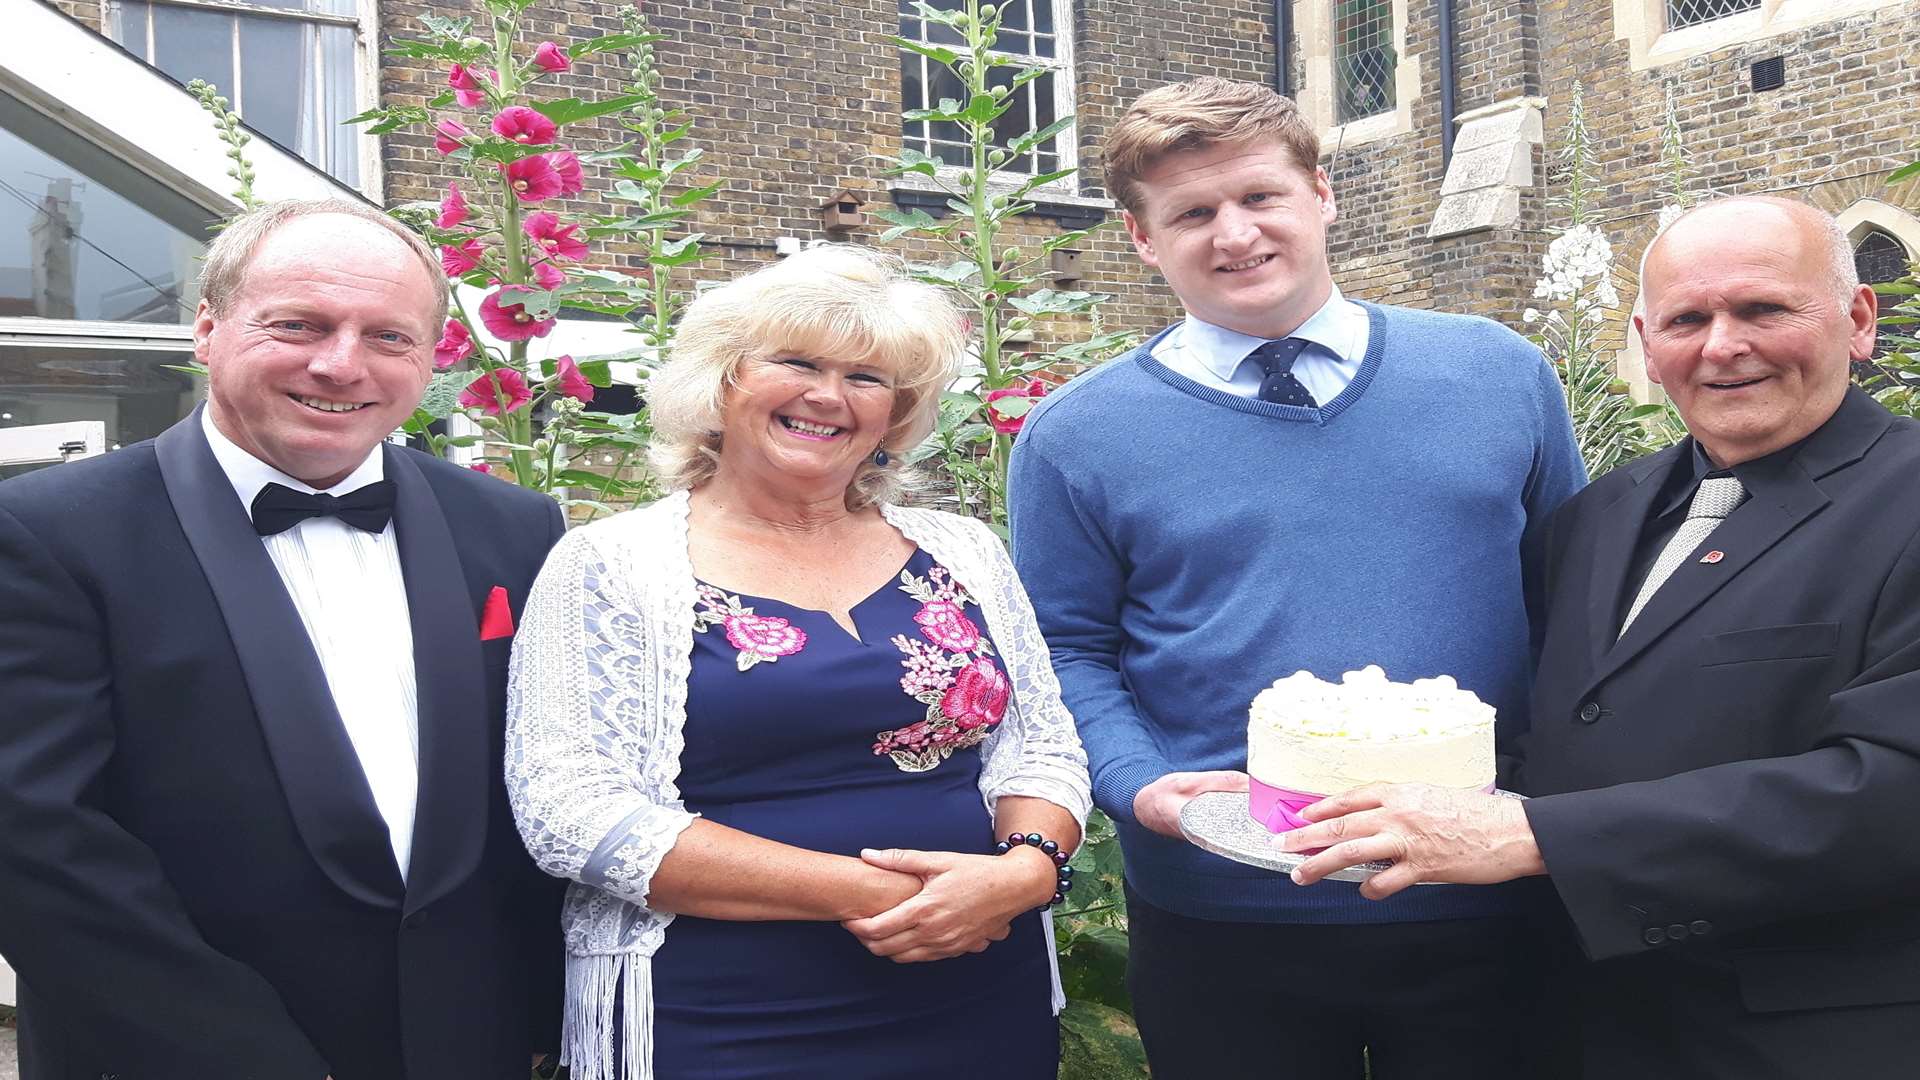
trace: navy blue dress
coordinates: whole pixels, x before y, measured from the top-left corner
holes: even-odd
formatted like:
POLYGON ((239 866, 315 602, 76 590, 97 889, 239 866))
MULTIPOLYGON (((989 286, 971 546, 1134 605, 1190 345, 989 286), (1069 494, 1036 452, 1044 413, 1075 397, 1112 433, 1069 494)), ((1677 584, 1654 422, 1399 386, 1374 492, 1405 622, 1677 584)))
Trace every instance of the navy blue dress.
MULTIPOLYGON (((826 613, 700 586, 679 786, 687 807, 715 822, 797 847, 857 857, 863 847, 987 853, 993 849, 992 823, 979 791, 980 743, 1007 711, 1007 680, 973 600, 924 552, 916 551, 898 576, 851 609, 861 638, 851 636, 826 613)), ((846 930, 832 922, 733 922, 678 916, 654 960, 656 1075, 662 1080, 991 1075, 995 1080, 1053 1080, 1058 1047, 1040 913, 1017 918, 1008 938, 982 953, 908 965, 873 956, 846 930)))

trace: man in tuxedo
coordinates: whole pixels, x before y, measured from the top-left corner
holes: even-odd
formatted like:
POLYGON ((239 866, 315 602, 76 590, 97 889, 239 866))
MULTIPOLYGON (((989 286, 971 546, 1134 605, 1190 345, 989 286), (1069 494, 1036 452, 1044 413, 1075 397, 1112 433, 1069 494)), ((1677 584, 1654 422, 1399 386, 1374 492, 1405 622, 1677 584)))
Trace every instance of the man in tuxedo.
POLYGON ((446 312, 446 287, 430 248, 373 209, 340 202, 279 203, 241 216, 209 248, 195 328, 196 355, 208 370, 208 403, 152 442, 0 483, 0 950, 19 973, 22 1073, 26 1080, 259 1078, 270 1080, 523 1080, 535 1053, 557 1047, 561 956, 557 892, 524 855, 507 808, 502 773, 504 684, 513 618, 563 521, 549 499, 382 441, 418 404, 446 312))
POLYGON ((1790 200, 1750 197, 1708 203, 1682 216, 1652 244, 1643 267, 1644 314, 1635 317, 1651 376, 1667 389, 1693 435, 1679 445, 1618 469, 1569 502, 1549 525, 1544 563, 1546 618, 1522 776, 1528 803, 1413 786, 1359 788, 1308 810, 1315 823, 1287 835, 1292 851, 1334 845, 1302 866, 1295 879, 1309 884, 1336 867, 1377 858, 1396 862, 1364 889, 1383 897, 1418 881, 1485 882, 1548 874, 1590 963, 1576 967, 1589 1077, 1906 1078, 1920 1016, 1920 847, 1910 835, 1920 816, 1920 423, 1895 417, 1847 380, 1849 363, 1872 355, 1876 297, 1856 280, 1846 236, 1826 214, 1790 200))

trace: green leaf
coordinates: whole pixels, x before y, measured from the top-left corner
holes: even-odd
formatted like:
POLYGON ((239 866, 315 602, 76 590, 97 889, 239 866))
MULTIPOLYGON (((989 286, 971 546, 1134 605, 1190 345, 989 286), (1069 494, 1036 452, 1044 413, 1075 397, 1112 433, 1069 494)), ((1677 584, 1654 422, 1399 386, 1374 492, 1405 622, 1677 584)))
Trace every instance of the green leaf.
POLYGON ((1011 420, 1021 418, 1039 403, 1039 399, 1021 396, 1011 396, 994 400, 987 404, 987 408, 1004 420, 1011 420))
POLYGON ((1121 1080, 1128 1077, 1147 1077, 1149 1072, 1137 1028, 1128 1014, 1098 1002, 1071 1000, 1060 1016, 1060 1066, 1058 1075, 1063 1080, 1121 1080))
POLYGON ((1029 152, 1073 126, 1075 117, 1068 115, 1035 131, 1028 132, 1014 139, 1007 147, 1011 155, 1016 156, 1029 152))
POLYGON ((561 125, 624 111, 647 100, 646 95, 629 94, 596 102, 590 102, 575 98, 569 98, 532 102, 530 106, 556 124, 561 125))
POLYGON ((1054 182, 1072 175, 1078 170, 1074 168, 1069 168, 1048 173, 1038 174, 1024 179, 1021 185, 1012 193, 1012 197, 1020 197, 1043 185, 1054 182))
POLYGON ((476 376, 472 371, 460 372, 436 372, 431 378, 415 413, 416 417, 424 414, 430 421, 442 419, 453 414, 458 409, 457 400, 460 393, 476 376))
POLYGON ((631 48, 663 40, 665 36, 657 34, 615 33, 592 38, 585 41, 567 46, 567 52, 575 58, 594 53, 631 48))
POLYGON ((717 193, 724 185, 724 180, 712 184, 690 189, 670 199, 672 206, 681 207, 690 206, 717 193))
POLYGON ((605 387, 613 385, 611 375, 611 362, 606 360, 584 360, 578 362, 578 369, 591 385, 598 387, 605 387))
POLYGON ((995 98, 989 94, 977 94, 972 97, 966 109, 958 115, 964 121, 984 126, 990 124, 1011 107, 1011 96, 1005 100, 995 98))
POLYGON ((1893 171, 1886 180, 1886 184, 1894 184, 1920 174, 1920 160, 1901 167, 1893 171))
POLYGON ((950 66, 955 64, 960 58, 961 54, 950 48, 929 44, 895 36, 889 36, 886 40, 896 46, 926 57, 940 64, 950 66))
POLYGON ((971 261, 961 260, 942 267, 923 268, 922 272, 930 277, 951 285, 957 285, 967 281, 979 274, 979 267, 971 261))
POLYGON ((945 10, 933 7, 922 0, 915 0, 913 5, 917 17, 949 27, 959 28, 965 14, 964 10, 945 10))
POLYGON ((1920 295, 1920 285, 1910 280, 1898 280, 1890 282, 1877 283, 1872 286, 1876 294, 1886 296, 1905 296, 1920 295))

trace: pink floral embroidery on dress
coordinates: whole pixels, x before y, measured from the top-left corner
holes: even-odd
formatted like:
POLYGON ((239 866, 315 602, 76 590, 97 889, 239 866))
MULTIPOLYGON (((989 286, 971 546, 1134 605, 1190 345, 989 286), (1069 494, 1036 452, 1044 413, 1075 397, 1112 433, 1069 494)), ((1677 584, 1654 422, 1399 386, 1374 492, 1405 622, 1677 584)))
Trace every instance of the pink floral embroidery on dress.
POLYGON ((695 631, 703 633, 715 625, 723 626, 728 642, 737 649, 737 669, 743 672, 762 662, 770 662, 800 652, 806 644, 807 635, 784 618, 757 615, 738 598, 705 584, 697 584, 696 589, 698 600, 695 613, 695 631))
POLYGON ((890 640, 904 655, 901 689, 926 707, 926 718, 904 727, 879 733, 873 748, 875 755, 888 755, 903 772, 922 772, 934 768, 954 753, 980 744, 1003 718, 1011 698, 1011 682, 992 659, 993 647, 964 609, 974 602, 942 566, 934 565, 923 579, 903 570, 900 588, 922 604, 914 619, 925 641, 898 634, 890 640))

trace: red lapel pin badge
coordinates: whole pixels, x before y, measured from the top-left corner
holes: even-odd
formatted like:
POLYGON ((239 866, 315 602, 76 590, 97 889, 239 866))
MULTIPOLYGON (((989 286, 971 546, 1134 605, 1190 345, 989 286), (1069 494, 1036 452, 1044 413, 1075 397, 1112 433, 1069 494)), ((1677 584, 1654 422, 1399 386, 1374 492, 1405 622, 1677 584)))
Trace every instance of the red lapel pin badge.
POLYGON ((1724 552, 1716 549, 1708 552, 1702 556, 1699 562, 1705 564, 1716 564, 1722 561, 1725 556, 1724 552))
POLYGON ((481 617, 480 634, 482 641, 511 637, 515 631, 507 593, 504 587, 494 586, 489 594, 481 617))

